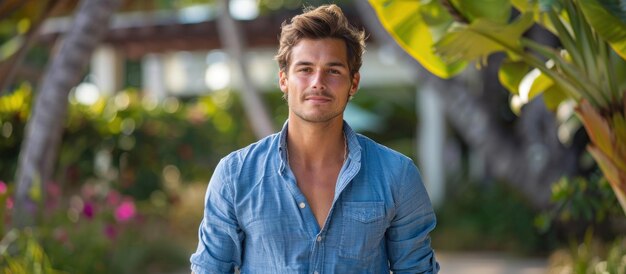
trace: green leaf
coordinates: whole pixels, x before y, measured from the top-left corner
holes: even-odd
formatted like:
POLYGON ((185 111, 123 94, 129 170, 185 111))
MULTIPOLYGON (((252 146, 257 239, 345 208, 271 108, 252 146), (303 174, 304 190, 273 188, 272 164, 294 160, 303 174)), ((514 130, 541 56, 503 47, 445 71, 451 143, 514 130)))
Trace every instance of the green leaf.
POLYGON ((444 8, 439 1, 432 1, 429 3, 420 5, 418 9, 421 16, 425 23, 430 26, 449 26, 453 21, 452 17, 444 8))
POLYGON ((434 41, 440 40, 442 36, 446 33, 454 21, 451 15, 447 11, 441 4, 440 1, 432 1, 426 4, 420 5, 419 9, 419 13, 421 17, 424 22, 428 27, 434 41))
POLYGON ((522 80, 529 70, 530 66, 523 62, 517 61, 512 61, 508 59, 501 64, 498 74, 499 80, 502 85, 513 94, 519 94, 519 86, 522 80))
MULTIPOLYGON (((541 11, 546 11, 551 10, 554 6, 559 4, 558 1, 552 0, 538 0, 539 7, 541 11)), ((566 1, 570 1, 572 0, 568 0, 566 1)))
POLYGON ((503 24, 508 22, 511 12, 512 3, 508 0, 475 0, 471 1, 461 0, 452 0, 450 1, 459 12, 465 16, 470 22, 474 22, 477 19, 483 18, 495 22, 503 24))
POLYGON ((537 77, 532 80, 532 83, 528 91, 522 90, 519 92, 523 93, 527 92, 528 100, 529 102, 533 99, 538 95, 542 93, 550 88, 554 87, 554 83, 552 79, 542 73, 540 73, 537 77))
POLYGON ((579 0, 580 7, 587 21, 598 34, 603 39, 608 42, 615 51, 624 59, 626 59, 626 1, 622 0, 608 0, 579 0))
MULTIPOLYGON (((610 57, 609 57, 611 61, 613 72, 614 70, 614 75, 626 75, 626 59, 623 59, 614 52, 611 52, 610 57)), ((618 77, 614 78, 618 83, 618 90, 626 90, 626 77, 618 77)))
POLYGON ((532 12, 535 14, 539 14, 539 6, 537 0, 511 0, 511 2, 512 6, 521 12, 521 13, 532 12))
MULTIPOLYGON (((449 78, 461 72, 465 68, 466 63, 462 61, 454 62, 446 62, 439 56, 435 54, 432 48, 437 38, 435 34, 441 31, 440 25, 435 26, 429 25, 434 23, 433 18, 437 18, 437 15, 428 16, 429 22, 427 23, 421 13, 432 11, 438 11, 431 6, 421 9, 425 5, 418 1, 370 0, 370 3, 376 12, 383 26, 403 49, 424 66, 427 70, 441 78, 449 78)), ((439 12, 446 12, 440 8, 439 12)))
POLYGON ((2 45, 0 45, 0 62, 7 60, 9 58, 15 54, 24 44, 25 38, 24 40, 24 35, 18 35, 13 37, 7 41, 2 43, 2 45))
POLYGON ((490 54, 503 51, 513 56, 523 52, 523 48, 519 42, 522 35, 533 23, 532 19, 533 17, 532 13, 526 13, 510 24, 500 24, 484 19, 478 19, 468 26, 460 26, 457 30, 449 32, 440 41, 435 44, 435 51, 451 61, 473 61, 477 59, 484 59, 490 54))
POLYGON ((623 22, 626 22, 626 1, 624 0, 599 0, 598 2, 609 12, 623 22))
POLYGON ((558 86, 554 85, 544 91, 544 94, 543 99, 547 109, 551 111, 556 112, 557 109, 560 104, 567 99, 568 99, 568 97, 558 86))
MULTIPOLYGON (((512 6, 516 9, 520 11, 520 13, 532 12, 534 15, 534 21, 545 29, 558 36, 557 31, 552 23, 549 19, 545 9, 547 3, 540 4, 538 0, 511 0, 512 6)), ((570 23, 565 15, 565 11, 561 11, 559 14, 565 21, 568 25, 570 23)))

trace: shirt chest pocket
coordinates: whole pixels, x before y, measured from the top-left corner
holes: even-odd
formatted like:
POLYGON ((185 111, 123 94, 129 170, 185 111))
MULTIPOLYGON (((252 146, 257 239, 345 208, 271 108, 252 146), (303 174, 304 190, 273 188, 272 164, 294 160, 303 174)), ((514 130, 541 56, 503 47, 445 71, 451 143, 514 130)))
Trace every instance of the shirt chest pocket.
POLYGON ((385 220, 385 211, 384 202, 378 201, 373 202, 342 202, 342 209, 343 216, 342 221, 342 231, 340 243, 340 254, 345 257, 357 259, 366 259, 378 255, 381 250, 381 246, 383 243, 384 234, 387 226, 385 220))

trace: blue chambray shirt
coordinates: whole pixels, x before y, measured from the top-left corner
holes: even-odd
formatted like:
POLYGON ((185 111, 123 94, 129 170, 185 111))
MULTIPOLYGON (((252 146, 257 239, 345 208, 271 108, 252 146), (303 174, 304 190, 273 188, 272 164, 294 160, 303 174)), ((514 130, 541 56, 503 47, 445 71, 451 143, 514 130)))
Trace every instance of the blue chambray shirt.
POLYGON ((236 267, 243 273, 390 273, 438 273, 439 267, 430 244, 429 232, 434 229, 437 221, 417 168, 410 159, 355 132, 344 122, 344 132, 348 141, 349 154, 339 174, 332 206, 324 227, 320 228, 303 194, 297 186, 295 177, 287 163, 286 148, 287 122, 280 132, 232 153, 220 161, 210 181, 205 199, 205 213, 199 228, 199 242, 197 250, 191 257, 191 269, 195 274, 212 273, 232 273, 236 267))

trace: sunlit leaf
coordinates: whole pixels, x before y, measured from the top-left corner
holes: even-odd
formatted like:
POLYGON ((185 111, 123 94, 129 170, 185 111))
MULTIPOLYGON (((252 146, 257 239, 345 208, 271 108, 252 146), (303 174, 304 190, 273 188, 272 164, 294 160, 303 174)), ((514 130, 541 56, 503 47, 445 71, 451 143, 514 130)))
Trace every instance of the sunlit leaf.
POLYGON ((519 11, 523 13, 528 12, 535 12, 539 10, 535 10, 538 6, 536 2, 537 1, 525 0, 511 0, 511 2, 512 6, 519 10, 519 11))
POLYGON ((444 8, 439 1, 432 1, 429 3, 421 4, 418 9, 423 21, 430 27, 437 26, 449 26, 453 21, 452 17, 444 8))
POLYGON ((531 85, 529 90, 527 92, 529 101, 533 99, 537 96, 550 88, 554 87, 555 86, 553 80, 541 72, 534 80, 531 85))
POLYGON ((0 62, 4 61, 10 57, 18 51, 23 45, 25 40, 23 35, 19 35, 13 37, 7 41, 0 45, 0 62))
POLYGON ((554 112, 556 112, 557 109, 560 104, 567 99, 568 99, 568 97, 558 86, 554 85, 544 91, 543 96, 544 103, 546 106, 546 108, 554 112))
MULTIPOLYGON (((427 70, 436 75, 443 78, 449 78, 461 72, 465 68, 466 63, 461 61, 457 62, 446 62, 440 57, 434 53, 432 47, 435 42, 436 37, 434 37, 433 30, 437 30, 437 27, 427 24, 422 14, 429 10, 425 9, 421 9, 424 5, 419 1, 411 1, 369 0, 377 14, 383 26, 403 49, 424 66, 427 70)), ((432 25, 432 19, 437 17, 435 14, 427 18, 432 25)), ((443 12, 443 9, 435 9, 431 7, 431 11, 443 12)))
POLYGON ((548 18, 547 13, 543 12, 537 0, 511 0, 511 3, 514 8, 518 10, 522 13, 532 12, 534 15, 534 21, 547 30, 554 34, 558 33, 557 32, 552 24, 548 18))
POLYGON ((530 68, 526 63, 522 62, 517 62, 506 59, 501 65, 498 74, 499 80, 502 85, 513 94, 519 94, 519 86, 521 82, 524 77, 528 72, 530 68))
POLYGON ((580 0, 579 3, 585 17, 594 30, 606 41, 610 44, 613 49, 623 58, 626 59, 626 1, 622 0, 580 0), (608 9, 609 7, 613 9, 610 12, 608 9))
POLYGON ((436 52, 440 54, 450 61, 472 61, 485 58, 489 55, 496 52, 506 52, 514 56, 523 50, 519 41, 522 35, 533 23, 531 13, 527 13, 520 16, 517 20, 510 24, 500 24, 484 19, 478 19, 468 26, 461 26, 457 29, 448 33, 438 42, 435 45, 436 52))
POLYGON ((482 18, 495 22, 503 24, 508 22, 511 12, 511 0, 475 0, 471 1, 461 0, 450 0, 457 10, 472 22, 477 19, 482 18))

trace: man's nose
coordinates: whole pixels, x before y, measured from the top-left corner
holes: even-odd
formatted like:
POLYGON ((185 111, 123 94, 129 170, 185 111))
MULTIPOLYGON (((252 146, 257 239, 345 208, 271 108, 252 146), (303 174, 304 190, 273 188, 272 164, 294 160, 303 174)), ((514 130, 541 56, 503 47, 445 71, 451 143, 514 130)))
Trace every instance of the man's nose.
POLYGON ((312 77, 311 82, 312 80, 311 87, 313 89, 321 89, 321 90, 325 89, 325 78, 324 71, 322 70, 317 70, 312 77))

